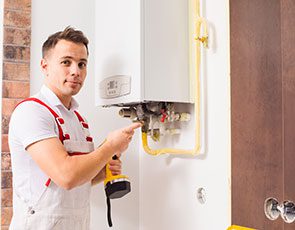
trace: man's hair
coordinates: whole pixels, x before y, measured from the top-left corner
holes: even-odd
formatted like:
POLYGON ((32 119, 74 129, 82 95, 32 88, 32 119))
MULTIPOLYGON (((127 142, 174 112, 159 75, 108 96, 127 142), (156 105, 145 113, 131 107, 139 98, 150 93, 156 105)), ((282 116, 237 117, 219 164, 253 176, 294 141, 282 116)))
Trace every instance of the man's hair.
POLYGON ((87 52, 87 54, 89 54, 88 47, 88 42, 89 42, 87 38, 83 33, 83 32, 79 30, 75 30, 75 29, 69 26, 62 31, 57 32, 49 36, 45 42, 43 43, 42 50, 42 57, 44 58, 47 54, 49 50, 55 47, 58 42, 58 41, 63 40, 72 41, 70 42, 76 43, 80 43, 85 45, 87 52))

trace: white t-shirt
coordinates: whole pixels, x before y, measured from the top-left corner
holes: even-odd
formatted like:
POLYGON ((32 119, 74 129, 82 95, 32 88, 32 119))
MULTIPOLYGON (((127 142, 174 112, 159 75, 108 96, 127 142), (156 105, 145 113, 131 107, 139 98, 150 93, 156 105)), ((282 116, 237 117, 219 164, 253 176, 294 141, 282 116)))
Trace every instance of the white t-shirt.
MULTIPOLYGON (((34 161, 26 150, 28 146, 38 141, 53 137, 59 138, 58 128, 54 117, 47 108, 33 101, 27 101, 17 106, 12 115, 9 126, 9 144, 10 148, 13 178, 13 192, 24 200, 30 205, 35 203, 44 189, 48 177, 39 167, 34 161)), ((71 106, 69 110, 63 105, 55 94, 46 86, 42 86, 40 92, 32 97, 38 98, 54 110, 58 115, 64 119, 67 132, 72 140, 80 141, 85 139, 85 135, 78 119, 74 112, 78 107, 78 103, 72 97, 71 106)))

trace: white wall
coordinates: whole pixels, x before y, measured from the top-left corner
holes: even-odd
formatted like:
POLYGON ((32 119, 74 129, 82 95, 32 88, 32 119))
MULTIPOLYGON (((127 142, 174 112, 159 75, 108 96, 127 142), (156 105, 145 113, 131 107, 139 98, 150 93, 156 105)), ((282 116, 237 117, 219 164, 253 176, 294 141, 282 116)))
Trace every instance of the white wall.
MULTIPOLYGON (((114 229, 125 230, 160 230, 164 229, 177 230, 181 229, 190 230, 196 229, 201 230, 226 229, 230 224, 230 98, 229 75, 228 0, 205 0, 202 7, 203 15, 208 19, 210 26, 210 48, 206 53, 205 61, 202 66, 205 79, 206 109, 206 133, 207 151, 205 156, 199 157, 188 157, 166 156, 152 157, 143 152, 140 146, 141 142, 138 134, 134 139, 127 154, 123 158, 125 171, 132 181, 132 193, 125 197, 112 202, 112 209, 114 229), (196 190, 201 187, 206 188, 206 204, 200 204, 196 198, 196 190)), ((128 121, 118 118, 115 109, 99 109, 94 106, 94 70, 95 12, 94 1, 70 0, 59 1, 55 0, 32 0, 32 38, 31 61, 31 94, 36 93, 42 84, 43 78, 38 64, 41 57, 41 45, 48 35, 62 29, 67 25, 71 25, 84 31, 90 40, 90 58, 88 78, 83 90, 77 98, 80 102, 82 111, 88 118, 93 135, 97 144, 104 139, 108 131, 129 123, 128 121)), ((108 229, 106 219, 105 198, 101 184, 93 189, 92 200, 92 229, 108 229)), ((182 142, 183 146, 193 145, 193 141, 189 138, 182 142)))
MULTIPOLYGON (((84 86, 77 98, 80 104, 80 111, 87 117, 90 124, 90 128, 96 144, 96 146, 103 141, 109 131, 116 129, 128 124, 129 122, 118 118, 117 109, 99 109, 94 106, 94 76, 95 28, 95 6, 94 8, 95 1, 71 0, 65 0, 61 1, 57 0, 32 0, 32 32, 31 55, 31 95, 35 94, 41 87, 43 80, 43 76, 40 68, 41 50, 42 45, 49 35, 63 29, 69 25, 81 30, 86 34, 90 41, 89 49, 90 53, 89 59, 88 76, 84 86)), ((133 146, 129 150, 127 155, 122 157, 123 164, 123 172, 129 176, 132 182, 132 193, 125 197, 119 200, 112 201, 112 212, 114 227, 119 226, 119 229, 134 230, 138 229, 139 217, 138 211, 139 207, 138 198, 138 140, 135 138, 133 146)), ((104 189, 102 185, 93 187, 91 200, 92 206, 92 214, 91 229, 95 230, 100 229, 107 229, 106 208, 104 189)))

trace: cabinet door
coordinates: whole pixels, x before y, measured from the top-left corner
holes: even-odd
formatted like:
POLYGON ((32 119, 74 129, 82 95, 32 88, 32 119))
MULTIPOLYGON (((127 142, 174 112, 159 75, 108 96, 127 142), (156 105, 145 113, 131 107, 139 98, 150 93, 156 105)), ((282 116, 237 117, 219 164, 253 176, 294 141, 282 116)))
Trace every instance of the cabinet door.
POLYGON ((265 230, 295 229, 295 223, 285 224, 280 217, 274 221, 268 220, 264 213, 264 202, 267 197, 274 197, 280 202, 287 200, 295 200, 295 185, 294 181, 295 169, 294 165, 295 159, 295 86, 294 55, 294 13, 295 0, 242 0, 230 0, 230 25, 231 79, 231 112, 232 120, 231 124, 232 138, 232 223, 239 225, 265 230))

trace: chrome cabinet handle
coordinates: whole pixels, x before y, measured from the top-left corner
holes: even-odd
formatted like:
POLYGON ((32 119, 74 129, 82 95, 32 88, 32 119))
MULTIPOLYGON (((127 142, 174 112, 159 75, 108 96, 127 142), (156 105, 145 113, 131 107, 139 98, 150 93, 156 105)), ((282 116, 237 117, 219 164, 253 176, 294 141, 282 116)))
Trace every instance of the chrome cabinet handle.
POLYGON ((286 223, 293 223, 295 220, 295 204, 291 201, 285 201, 281 204, 279 204, 278 200, 274 198, 270 197, 265 200, 264 207, 264 211, 267 218, 271 220, 276 220, 280 215, 286 223))
POLYGON ((264 207, 264 211, 267 218, 271 220, 275 220, 280 216, 281 210, 280 212, 279 202, 274 198, 269 198, 265 200, 264 207))
POLYGON ((295 204, 291 201, 284 201, 281 206, 282 208, 281 215, 283 219, 286 223, 290 223, 294 222, 295 218, 295 204))

